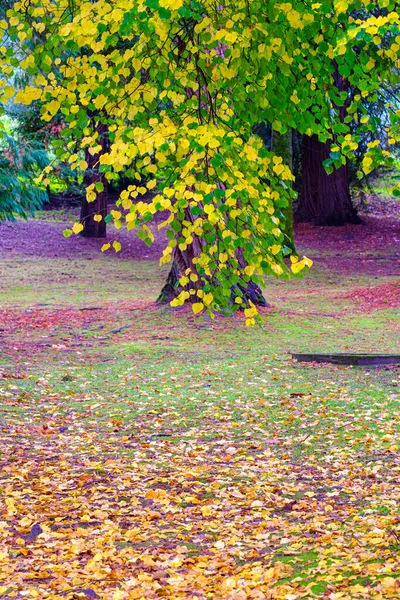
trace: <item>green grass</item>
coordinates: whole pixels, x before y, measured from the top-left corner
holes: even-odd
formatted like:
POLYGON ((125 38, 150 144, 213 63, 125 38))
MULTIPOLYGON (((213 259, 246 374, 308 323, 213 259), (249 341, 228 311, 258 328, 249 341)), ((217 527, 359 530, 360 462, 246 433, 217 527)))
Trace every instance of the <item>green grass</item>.
POLYGON ((73 261, 56 257, 46 261, 39 257, 13 257, 2 259, 0 267, 2 285, 0 291, 0 306, 14 306, 25 307, 44 303, 57 306, 86 306, 92 304, 97 306, 106 302, 116 302, 122 298, 127 298, 127 289, 129 289, 128 299, 150 297, 157 283, 161 284, 165 272, 154 262, 138 262, 133 265, 128 261, 114 260, 99 253, 90 261, 77 258, 73 261))
MULTIPOLYGON (((211 566, 204 584, 209 597, 225 599, 224 580, 233 573, 238 581, 257 581, 258 568, 271 575, 272 598, 323 598, 338 592, 358 600, 361 585, 369 598, 393 597, 387 577, 397 578, 400 571, 396 542, 389 534, 397 529, 399 427, 398 412, 399 370, 306 365, 291 361, 290 352, 312 351, 399 352, 399 325, 395 308, 362 313, 357 302, 340 297, 346 291, 383 282, 363 275, 332 273, 316 268, 308 279, 287 282, 267 281, 265 294, 274 303, 260 328, 246 328, 241 318, 195 316, 185 309, 172 309, 153 305, 166 272, 153 261, 134 262, 94 255, 90 261, 2 256, 0 264, 3 287, 0 297, 0 314, 5 319, 0 371, 6 375, 0 381, 2 399, 0 426, 6 434, 0 446, 0 459, 7 468, 4 489, 18 504, 18 513, 3 511, 0 520, 8 524, 4 534, 11 562, 2 568, 10 591, 35 590, 41 598, 53 598, 54 589, 90 588, 112 599, 117 583, 74 563, 67 574, 40 584, 29 580, 22 589, 18 575, 27 561, 11 532, 27 533, 19 523, 29 513, 46 528, 48 537, 28 546, 38 574, 48 570, 48 564, 67 565, 81 536, 89 536, 92 552, 106 552, 99 564, 119 569, 119 587, 141 573, 153 573, 141 562, 150 559, 170 577, 187 577, 174 562, 181 547, 189 570, 202 562, 211 566), (161 504, 147 505, 153 493, 161 495, 161 504), (164 514, 163 492, 173 509, 164 514), (103 510, 111 516, 99 526, 103 510), (100 311, 78 310, 96 306, 100 311), (210 516, 199 511, 210 507, 210 516), (227 547, 215 546, 223 539, 227 547)), ((166 598, 182 598, 186 592, 163 583, 166 598)), ((187 579, 190 590, 195 584, 197 570, 187 579)))
POLYGON ((391 195, 392 190, 394 186, 398 185, 399 181, 400 173, 400 160, 395 160, 393 166, 390 170, 383 172, 380 177, 373 182, 373 188, 375 192, 379 195, 386 197, 390 197, 393 199, 399 199, 391 195))

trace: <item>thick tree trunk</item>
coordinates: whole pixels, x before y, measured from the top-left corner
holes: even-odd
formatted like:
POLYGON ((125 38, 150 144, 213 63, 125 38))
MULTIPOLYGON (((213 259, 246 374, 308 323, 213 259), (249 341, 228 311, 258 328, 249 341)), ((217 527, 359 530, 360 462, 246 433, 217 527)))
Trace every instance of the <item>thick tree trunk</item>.
MULTIPOLYGON (((315 134, 310 137, 303 136, 302 182, 298 208, 295 214, 295 220, 299 222, 309 222, 319 225, 338 226, 347 223, 359 224, 363 222, 357 214, 357 210, 353 207, 350 190, 350 171, 348 162, 328 175, 322 163, 329 157, 331 141, 321 142, 315 134)), ((347 93, 347 98, 340 106, 336 106, 339 118, 343 122, 346 116, 349 100, 349 81, 340 75, 336 64, 333 76, 338 93, 347 93)))
POLYGON ((323 143, 319 141, 317 135, 303 137, 302 182, 299 204, 295 214, 296 222, 310 222, 316 225, 342 225, 346 223, 360 224, 361 220, 358 216, 356 210, 353 206, 350 191, 350 179, 349 164, 344 165, 327 175, 322 162, 329 157, 330 149, 330 142, 323 143))
POLYGON ((107 207, 108 203, 107 198, 107 190, 97 194, 96 201, 88 203, 85 197, 82 202, 80 217, 80 222, 85 225, 81 234, 83 237, 92 238, 106 238, 106 225, 105 218, 108 211, 107 207), (101 221, 95 221, 93 217, 99 214, 103 217, 101 221))
MULTIPOLYGON (((161 304, 170 303, 183 290, 179 284, 179 279, 185 272, 187 268, 193 268, 192 258, 198 255, 194 250, 192 245, 183 251, 176 247, 174 252, 172 265, 164 285, 156 302, 161 304)), ((259 286, 251 281, 247 282, 239 283, 231 289, 231 301, 234 302, 235 292, 235 288, 239 289, 243 296, 244 302, 244 306, 248 306, 250 300, 254 305, 266 307, 268 305, 259 286)), ((202 287, 202 282, 190 282, 188 289, 196 290, 202 287)), ((193 300, 198 302, 198 297, 193 294, 193 300)))
MULTIPOLYGON (((282 157, 284 163, 289 167, 292 172, 293 168, 293 157, 292 134, 292 129, 289 128, 287 132, 282 134, 272 129, 271 149, 275 154, 282 157)), ((293 204, 290 199, 289 205, 282 209, 285 221, 284 225, 285 243, 294 253, 295 251, 293 223, 293 204)))
MULTIPOLYGON (((179 284, 179 280, 185 273, 187 268, 193 269, 193 264, 192 259, 200 253, 196 252, 194 246, 190 245, 184 252, 177 247, 174 249, 172 265, 165 284, 163 287, 157 300, 158 303, 169 303, 182 291, 182 287, 179 284)), ((200 283, 194 282, 190 282, 189 286, 185 289, 191 289, 195 290, 201 287, 200 283)), ((195 245, 198 246, 198 240, 194 238, 195 245)), ((193 300, 198 300, 197 296, 193 296, 193 300)))
MULTIPOLYGON (((107 181, 104 176, 98 169, 99 154, 92 155, 86 148, 85 159, 88 164, 87 170, 84 176, 84 183, 85 187, 100 182, 103 186, 103 191, 97 193, 96 199, 92 202, 88 202, 85 195, 82 201, 80 217, 80 222, 85 226, 81 234, 83 237, 92 238, 102 238, 106 237, 106 223, 105 218, 108 212, 108 190, 107 181), (101 215, 102 219, 99 221, 94 220, 94 215, 101 215)), ((103 152, 106 148, 105 127, 101 124, 98 129, 99 133, 99 142, 102 147, 103 152)))

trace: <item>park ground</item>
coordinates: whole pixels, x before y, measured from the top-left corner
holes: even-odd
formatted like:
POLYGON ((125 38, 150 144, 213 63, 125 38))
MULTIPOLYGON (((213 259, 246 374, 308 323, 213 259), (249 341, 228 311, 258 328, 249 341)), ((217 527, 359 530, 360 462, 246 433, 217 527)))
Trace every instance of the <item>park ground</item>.
POLYGON ((364 352, 399 353, 400 261, 400 213, 397 202, 387 202, 365 217, 365 225, 329 229, 300 225, 296 231, 297 248, 315 261, 307 278, 286 282, 268 279, 264 292, 271 305, 264 313, 263 327, 246 328, 241 317, 193 315, 189 308, 172 309, 154 304, 167 271, 157 265, 162 239, 149 250, 133 234, 109 228, 109 239, 123 241, 121 254, 100 254, 101 241, 61 237, 71 215, 61 211, 41 213, 35 221, 2 224, 0 230, 0 599, 128 600, 135 599, 295 600, 303 598, 387 600, 400 597, 400 520, 399 367, 365 368, 299 363, 291 359, 291 352, 364 352))

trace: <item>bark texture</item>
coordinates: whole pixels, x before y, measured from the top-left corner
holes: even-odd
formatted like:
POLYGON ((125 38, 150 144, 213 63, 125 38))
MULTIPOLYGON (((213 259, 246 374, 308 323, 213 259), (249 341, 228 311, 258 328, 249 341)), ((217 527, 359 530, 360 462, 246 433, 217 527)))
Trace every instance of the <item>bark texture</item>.
MULTIPOLYGON (((100 154, 92 155, 87 148, 85 154, 85 159, 88 164, 88 167, 84 177, 84 185, 86 187, 94 183, 102 182, 104 188, 102 192, 98 192, 95 201, 88 202, 85 195, 82 201, 80 217, 80 222, 85 226, 81 234, 83 237, 92 238, 102 238, 106 237, 106 225, 105 218, 108 213, 108 190, 107 181, 102 173, 98 172, 98 162, 100 154), (98 222, 94 220, 94 215, 102 215, 102 220, 98 222)), ((99 142, 102 147, 101 153, 106 151, 106 144, 105 129, 102 125, 98 127, 99 137, 99 142)))
MULTIPOLYGON (((362 222, 353 205, 350 190, 350 171, 348 162, 328 175, 322 163, 329 157, 331 141, 321 143, 316 135, 303 137, 302 182, 298 207, 295 214, 295 220, 299 222, 310 222, 317 225, 339 226, 348 223, 358 224, 362 222)), ((334 107, 338 110, 339 119, 343 122, 346 116, 349 100, 349 93, 350 85, 347 79, 340 75, 335 64, 335 69, 333 75, 338 94, 338 100, 341 94, 345 95, 345 100, 338 101, 339 106, 334 107)))
POLYGON ((362 223, 355 208, 353 207, 350 190, 350 172, 348 163, 328 175, 322 163, 329 157, 330 149, 330 142, 324 143, 319 141, 317 135, 303 137, 302 182, 299 204, 295 216, 297 222, 310 222, 316 225, 338 226, 347 223, 362 223))
MULTIPOLYGON (((201 249, 201 240, 195 236, 193 236, 193 243, 188 246, 186 250, 180 250, 178 246, 174 248, 172 265, 165 284, 163 287, 157 300, 158 303, 170 303, 183 290, 179 284, 180 277, 183 276, 188 268, 194 269, 193 258, 200 255, 201 249)), ((190 282, 189 286, 185 289, 192 290, 200 289, 202 286, 200 282, 190 282)), ((192 216, 189 211, 186 211, 186 218, 192 220, 192 216)), ((197 299, 197 295, 192 297, 197 299)))
MULTIPOLYGON (((195 238, 193 243, 187 249, 183 251, 176 247, 174 250, 173 260, 171 268, 164 285, 156 302, 162 304, 170 303, 182 290, 179 281, 180 277, 184 274, 187 268, 193 268, 193 264, 192 259, 200 254, 201 245, 201 241, 195 238)), ((258 285, 251 281, 237 284, 231 288, 231 303, 233 303, 236 295, 235 291, 236 287, 243 294, 244 302, 244 306, 248 306, 250 300, 256 306, 268 306, 261 289, 258 285)), ((184 289, 191 289, 196 290, 202 288, 202 283, 200 282, 190 282, 189 286, 184 289)), ((198 297, 193 294, 193 300, 198 301, 198 297)))

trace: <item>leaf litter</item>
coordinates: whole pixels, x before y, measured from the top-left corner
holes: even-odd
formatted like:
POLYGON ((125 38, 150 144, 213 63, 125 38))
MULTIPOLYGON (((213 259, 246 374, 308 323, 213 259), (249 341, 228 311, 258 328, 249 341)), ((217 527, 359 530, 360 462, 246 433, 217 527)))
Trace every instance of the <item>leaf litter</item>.
MULTIPOLYGON (((89 590, 101 598, 124 599, 139 598, 268 598, 285 599, 307 597, 348 598, 398 598, 399 591, 400 559, 398 549, 400 522, 397 505, 400 468, 396 415, 382 397, 367 404, 353 399, 348 390, 327 385, 325 396, 293 392, 276 397, 244 396, 228 400, 210 366, 204 367, 201 374, 190 373, 189 393, 195 394, 197 412, 187 414, 181 404, 188 390, 182 389, 183 374, 173 368, 149 389, 164 389, 156 402, 142 382, 133 399, 124 398, 125 408, 112 405, 97 393, 89 391, 83 394, 53 392, 51 379, 33 382, 36 389, 29 396, 8 394, 1 446, 1 514, 0 597, 79 598, 89 590), (209 388, 204 388, 204 374, 208 372, 209 388)), ((131 367, 121 377, 120 383, 138 381, 131 367)), ((18 385, 30 385, 30 375, 18 385)), ((72 369, 70 377, 79 379, 79 373, 72 369)))
MULTIPOLYGON (((154 295, 143 300, 107 300, 78 306, 2 306, 3 347, 7 361, 0 362, 0 384, 2 404, 0 451, 0 598, 139 600, 153 598, 215 600, 326 598, 331 600, 399 598, 400 592, 400 521, 398 503, 400 477, 398 367, 378 371, 319 365, 300 365, 287 359, 295 341, 319 336, 319 344, 330 344, 342 327, 343 340, 350 345, 355 321, 342 311, 335 287, 330 296, 335 328, 330 339, 322 290, 331 274, 327 270, 312 283, 286 288, 287 302, 295 307, 289 323, 276 297, 263 331, 245 332, 239 320, 197 318, 184 310, 172 312, 154 306, 154 295), (304 319, 306 327, 294 328, 304 319)), ((363 334, 357 332, 357 348, 391 343, 385 329, 392 302, 363 334)), ((313 232, 315 248, 325 234, 313 232)), ((379 293, 380 281, 371 286, 379 293)))

